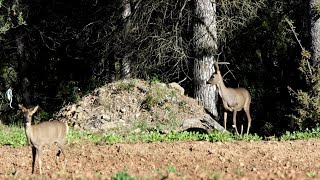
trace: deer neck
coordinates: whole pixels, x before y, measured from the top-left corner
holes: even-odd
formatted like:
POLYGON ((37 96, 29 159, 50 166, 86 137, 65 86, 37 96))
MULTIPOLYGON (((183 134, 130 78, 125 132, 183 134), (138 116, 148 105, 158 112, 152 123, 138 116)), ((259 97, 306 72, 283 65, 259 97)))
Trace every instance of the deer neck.
POLYGON ((225 85, 222 79, 218 84, 219 94, 222 99, 224 99, 225 96, 227 92, 225 92, 229 90, 228 89, 225 85))
POLYGON ((28 143, 30 144, 28 145, 31 145, 31 141, 32 131, 32 127, 31 122, 27 122, 25 125, 25 131, 28 143))

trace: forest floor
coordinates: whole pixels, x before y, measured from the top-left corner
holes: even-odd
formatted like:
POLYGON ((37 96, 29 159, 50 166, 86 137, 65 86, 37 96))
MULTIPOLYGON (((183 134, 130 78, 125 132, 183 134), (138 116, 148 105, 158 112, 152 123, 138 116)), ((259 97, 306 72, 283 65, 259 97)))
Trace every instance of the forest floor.
MULTIPOLYGON (((62 166, 62 160, 57 165, 55 162, 55 146, 50 147, 46 147, 43 156, 43 176, 48 179, 98 179, 111 178, 120 172, 126 172, 131 176, 146 179, 300 179, 320 179, 320 139, 311 139, 309 140, 285 141, 264 141, 252 142, 238 141, 221 143, 217 142, 212 143, 203 141, 174 142, 170 143, 165 142, 151 143, 121 144, 106 145, 86 144, 72 144, 67 146, 67 166, 66 171, 59 170, 62 166)), ((31 175, 31 147, 27 146, 19 147, 15 148, 7 146, 1 146, 0 149, 1 154, 0 159, 0 179, 39 179, 39 175, 38 164, 36 164, 35 175, 31 175)))

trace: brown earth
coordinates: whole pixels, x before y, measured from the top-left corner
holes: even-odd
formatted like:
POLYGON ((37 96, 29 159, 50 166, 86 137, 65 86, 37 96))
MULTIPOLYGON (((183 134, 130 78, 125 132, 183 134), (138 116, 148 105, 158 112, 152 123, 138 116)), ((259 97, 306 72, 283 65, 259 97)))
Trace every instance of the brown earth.
MULTIPOLYGON (((59 170, 63 162, 60 162, 57 167, 54 161, 55 152, 54 151, 55 147, 47 148, 43 156, 43 168, 44 176, 49 179, 84 179, 82 178, 93 179, 110 178, 118 172, 126 170, 131 176, 152 179, 260 179, 320 179, 320 139, 312 139, 310 140, 286 141, 287 142, 271 141, 249 142, 228 142, 224 143, 218 142, 213 143, 207 142, 197 141, 166 143, 162 142, 156 143, 120 144, 109 145, 77 144, 68 145, 67 150, 67 169, 65 173, 59 170)), ((31 175, 31 148, 27 146, 15 148, 1 145, 0 150, 1 154, 0 159, 0 179, 22 179, 39 178, 39 175, 31 175)), ((39 173, 37 164, 36 166, 36 174, 39 173)))

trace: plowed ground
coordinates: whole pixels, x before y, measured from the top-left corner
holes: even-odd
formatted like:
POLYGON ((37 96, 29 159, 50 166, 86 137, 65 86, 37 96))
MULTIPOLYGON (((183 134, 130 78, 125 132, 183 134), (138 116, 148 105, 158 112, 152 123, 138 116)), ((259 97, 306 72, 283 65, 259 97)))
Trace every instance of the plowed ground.
MULTIPOLYGON (((122 144, 106 145, 82 144, 67 145, 67 166, 66 171, 59 170, 62 166, 62 160, 56 165, 54 156, 56 148, 55 146, 45 148, 43 155, 43 176, 49 179, 95 179, 110 178, 120 171, 127 171, 129 175, 140 178, 151 179, 263 179, 320 179, 320 139, 313 139, 309 140, 289 141, 284 142, 272 141, 248 142, 228 142, 224 143, 216 142, 212 143, 208 142, 196 142, 198 141, 166 143, 165 142, 153 143, 122 144)), ((27 146, 15 148, 4 146, 0 146, 0 179, 22 179, 39 178, 38 164, 36 164, 36 175, 31 175, 31 147, 27 146)))

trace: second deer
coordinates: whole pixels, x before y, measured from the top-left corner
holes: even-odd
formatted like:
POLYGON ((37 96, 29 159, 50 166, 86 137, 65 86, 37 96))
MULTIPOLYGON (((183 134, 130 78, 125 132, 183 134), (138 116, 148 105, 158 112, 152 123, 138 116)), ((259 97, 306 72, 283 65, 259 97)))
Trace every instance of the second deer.
POLYGON ((28 143, 32 146, 32 173, 34 173, 34 169, 36 156, 38 156, 39 170, 40 174, 42 174, 42 163, 41 159, 43 146, 47 145, 51 145, 56 143, 59 148, 56 159, 56 164, 61 152, 64 157, 64 169, 66 166, 66 158, 64 148, 66 140, 66 136, 68 132, 68 128, 67 121, 63 122, 58 120, 48 121, 35 125, 31 125, 32 119, 32 115, 38 110, 38 106, 32 108, 26 109, 23 105, 19 104, 19 108, 21 109, 24 114, 26 122, 25 127, 25 131, 27 138, 28 143))
POLYGON ((247 129, 247 134, 249 134, 250 126, 251 128, 251 123, 250 108, 251 98, 250 94, 248 90, 244 88, 230 88, 225 86, 222 76, 217 63, 215 63, 216 73, 212 75, 212 76, 207 82, 207 84, 216 85, 218 89, 220 97, 222 98, 223 105, 225 109, 224 116, 224 128, 226 129, 227 114, 227 110, 233 112, 233 126, 235 129, 237 134, 239 134, 237 129, 236 120, 236 116, 238 111, 244 110, 246 114, 248 122, 247 129))

